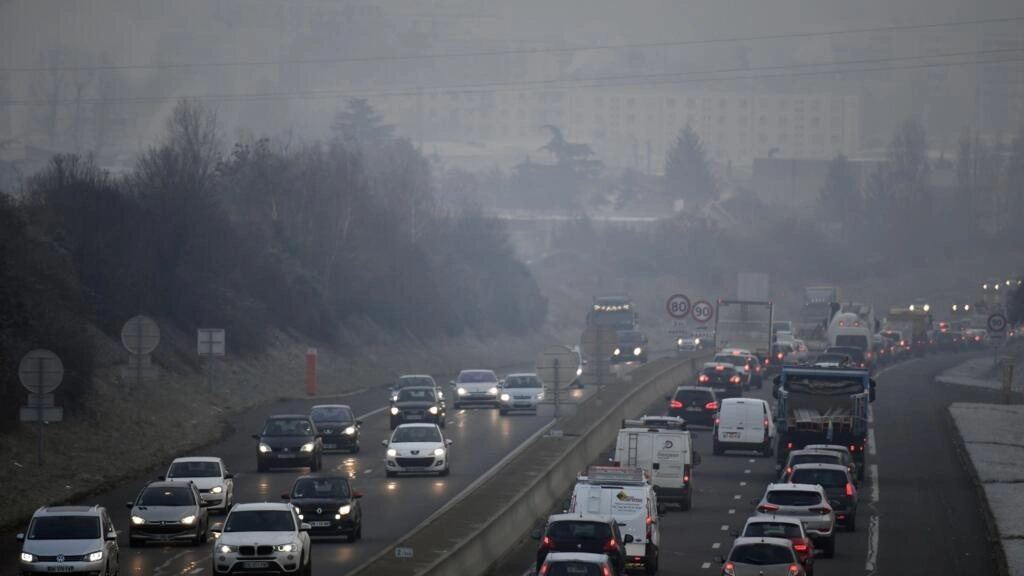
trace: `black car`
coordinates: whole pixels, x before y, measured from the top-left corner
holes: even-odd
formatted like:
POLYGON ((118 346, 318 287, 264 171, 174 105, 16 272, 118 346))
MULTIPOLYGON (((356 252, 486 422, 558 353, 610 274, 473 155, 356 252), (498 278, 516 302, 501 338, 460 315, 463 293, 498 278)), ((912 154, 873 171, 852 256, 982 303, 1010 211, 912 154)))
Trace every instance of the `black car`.
POLYGON ((721 398, 742 397, 744 380, 741 371, 732 365, 719 363, 702 368, 697 377, 697 385, 710 388, 721 398))
POLYGON ((441 405, 446 407, 446 401, 441 386, 437 384, 432 376, 424 374, 415 374, 413 375, 404 375, 399 377, 393 386, 388 389, 388 403, 394 403, 400 390, 409 387, 431 387, 435 389, 438 398, 441 405))
POLYGON ((668 397, 669 404, 668 415, 682 418, 689 424, 712 426, 719 407, 718 397, 712 388, 701 386, 679 386, 673 395, 668 397))
POLYGON ((390 419, 390 429, 394 429, 402 423, 410 422, 417 423, 424 422, 437 423, 440 427, 445 428, 446 413, 443 405, 438 397, 436 387, 406 387, 398 391, 396 398, 389 409, 390 419))
POLYGON ((293 483, 290 492, 282 494, 282 498, 289 501, 298 509, 302 522, 310 526, 310 536, 347 536, 348 542, 355 542, 361 538, 362 519, 361 503, 362 493, 352 488, 346 475, 332 473, 319 473, 299 476, 293 483))
POLYGON ((616 574, 625 574, 625 544, 633 541, 632 535, 627 534, 624 539, 614 518, 593 515, 573 514, 557 514, 549 517, 547 525, 543 531, 537 531, 531 535, 536 539, 540 539, 541 543, 536 554, 536 570, 539 571, 549 553, 554 552, 571 552, 605 554, 616 568, 616 574))
POLYGON ((621 330, 617 332, 617 343, 612 355, 611 362, 612 364, 635 361, 642 363, 646 363, 648 359, 648 340, 645 333, 637 330, 621 330))
POLYGON ((252 436, 259 441, 257 451, 257 470, 264 473, 274 467, 296 468, 308 466, 312 472, 321 470, 322 454, 322 440, 312 419, 307 415, 274 415, 266 419, 262 432, 252 436))
POLYGON ((932 346, 934 350, 941 351, 958 351, 964 348, 964 342, 962 337, 959 333, 948 331, 935 331, 932 337, 932 346))
POLYGON ((355 453, 360 452, 359 437, 362 421, 357 419, 349 406, 337 404, 328 404, 326 405, 316 405, 311 408, 310 416, 321 435, 324 451, 335 450, 345 450, 355 453))

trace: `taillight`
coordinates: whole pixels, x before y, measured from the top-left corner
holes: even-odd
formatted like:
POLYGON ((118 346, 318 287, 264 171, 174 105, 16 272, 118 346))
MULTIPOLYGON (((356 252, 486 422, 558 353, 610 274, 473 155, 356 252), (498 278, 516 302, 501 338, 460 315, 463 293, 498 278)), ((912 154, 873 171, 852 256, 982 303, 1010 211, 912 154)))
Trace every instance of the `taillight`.
POLYGON ((800 567, 796 564, 791 564, 789 568, 789 576, 799 576, 800 572, 800 567))
POLYGON ((798 552, 803 553, 807 552, 809 549, 808 545, 804 543, 795 543, 793 546, 794 550, 798 552))
MULTIPOLYGON (((784 356, 782 353, 778 353, 777 355, 777 359, 781 361, 782 360, 784 356)), ((767 364, 767 359, 766 362, 767 364)))
POLYGON ((769 425, 769 421, 767 418, 763 420, 763 425, 766 429, 769 425))
POLYGON ((827 515, 832 513, 832 509, 826 505, 822 507, 814 507, 809 509, 810 512, 816 513, 822 515, 827 515))
POLYGON ((850 445, 849 448, 850 452, 855 452, 857 447, 855 446, 857 445, 850 445))
POLYGON ((652 516, 650 515, 648 515, 645 520, 645 522, 647 525, 651 525, 653 522, 652 516))
POLYGON ((716 426, 719 425, 720 421, 720 418, 715 418, 714 423, 716 426))
POLYGON ((705 374, 701 374, 698 378, 698 382, 702 383, 706 383, 710 380, 709 376, 705 374))
POLYGON ((847 497, 851 497, 854 495, 853 486, 852 484, 848 482, 845 489, 846 491, 846 495, 847 497))
POLYGON ((608 566, 603 564, 602 569, 602 576, 610 576, 610 572, 608 566))
POLYGON ((683 480, 684 484, 689 484, 690 480, 691 465, 687 464, 685 465, 684 466, 684 471, 683 480))
POLYGON ((730 379, 730 382, 737 384, 739 384, 741 382, 741 378, 737 375, 736 376, 732 376, 730 379))
POLYGON ((546 549, 550 550, 554 548, 554 546, 552 541, 549 536, 544 536, 541 546, 542 549, 546 549))
POLYGON ((723 367, 725 366, 720 364, 715 366, 715 370, 718 371, 723 371, 725 367, 723 367))
POLYGON ((549 566, 545 563, 541 568, 539 572, 538 571, 539 576, 543 576, 547 574, 549 566))
POLYGON ((787 442, 787 450, 791 450, 792 449, 794 445, 793 442, 787 442))
POLYGON ((608 552, 613 552, 618 551, 618 545, 615 539, 611 538, 603 547, 603 551, 608 552))
POLYGON ((757 507, 758 512, 764 512, 762 513, 773 512, 777 511, 781 508, 777 505, 771 504, 762 504, 757 507))
POLYGON ((711 401, 707 403, 706 402, 705 409, 710 410, 717 410, 718 408, 718 403, 715 401, 711 401))
POLYGON ((865 368, 865 363, 863 362, 860 363, 860 368, 865 368))
POLYGON ((681 401, 673 399, 670 403, 670 408, 674 409, 678 409, 683 408, 683 404, 681 401))
POLYGON ((792 475, 792 467, 787 467, 786 472, 786 477, 788 478, 791 473, 792 475))
POLYGON ((735 576, 735 565, 731 562, 727 562, 723 567, 723 576, 735 576))

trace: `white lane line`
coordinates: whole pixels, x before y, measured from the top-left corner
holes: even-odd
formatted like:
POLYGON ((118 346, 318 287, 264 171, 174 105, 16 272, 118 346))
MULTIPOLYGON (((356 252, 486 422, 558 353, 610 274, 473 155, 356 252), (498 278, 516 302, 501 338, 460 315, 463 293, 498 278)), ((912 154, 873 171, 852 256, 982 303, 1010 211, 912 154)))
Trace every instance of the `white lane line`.
POLYGON ((867 438, 866 442, 868 455, 875 456, 876 452, 873 427, 869 427, 867 434, 867 438))
POLYGON ((735 495, 734 496, 734 500, 738 500, 741 499, 741 495, 737 494, 735 495))
POLYGON ((873 573, 876 568, 877 557, 879 537, 879 518, 876 514, 870 517, 868 531, 869 535, 868 540, 868 548, 865 568, 868 573, 873 573))
POLYGON ((357 419, 361 420, 382 412, 386 410, 389 406, 384 406, 357 417, 357 419))
POLYGON ((719 549, 721 546, 722 545, 718 542, 716 542, 712 544, 712 549, 719 549))
POLYGON ((747 485, 747 482, 745 481, 741 481, 740 484, 741 487, 747 485))
POLYGON ((728 525, 722 525, 721 528, 722 531, 728 531, 729 527, 728 525))
POLYGON ((751 469, 745 469, 744 472, 744 474, 749 474, 751 473, 751 469))
POLYGON ((374 469, 367 469, 363 471, 364 476, 365 475, 369 475, 372 474, 373 470, 374 469))
POLYGON ((871 464, 868 469, 869 481, 871 485, 870 498, 871 503, 879 503, 879 490, 878 469, 877 464, 871 464))
POLYGON ((750 464, 751 463, 755 463, 757 461, 754 459, 749 459, 750 464))
POLYGON ((701 566, 702 569, 707 569, 711 567, 711 563, 707 562, 704 562, 701 566))
POLYGON ((736 510, 734 509, 729 509, 728 512, 728 514, 732 515, 736 513, 736 510))

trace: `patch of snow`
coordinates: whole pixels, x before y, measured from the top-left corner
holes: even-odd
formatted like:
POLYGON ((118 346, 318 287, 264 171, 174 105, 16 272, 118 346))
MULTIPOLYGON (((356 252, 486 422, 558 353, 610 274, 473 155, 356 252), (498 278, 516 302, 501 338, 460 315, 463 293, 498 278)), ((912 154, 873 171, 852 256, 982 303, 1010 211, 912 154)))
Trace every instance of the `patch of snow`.
POLYGON ((1002 542, 1007 562, 1008 573, 1012 576, 1019 576, 1024 575, 1024 540, 1018 539, 1005 540, 1005 538, 1002 542))
MULTIPOLYGON (((967 450, 982 482, 1024 482, 1024 467, 1018 463, 1024 462, 1024 447, 1019 447, 980 443, 967 443, 967 450)), ((1024 484, 1019 487, 1024 492, 1024 484)))

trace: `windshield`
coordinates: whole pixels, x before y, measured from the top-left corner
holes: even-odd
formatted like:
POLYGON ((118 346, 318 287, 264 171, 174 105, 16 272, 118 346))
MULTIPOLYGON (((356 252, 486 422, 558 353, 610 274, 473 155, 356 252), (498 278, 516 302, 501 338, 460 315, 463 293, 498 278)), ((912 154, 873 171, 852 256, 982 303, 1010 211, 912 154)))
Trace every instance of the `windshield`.
POLYGON ((676 393, 675 399, 685 404, 704 404, 713 401, 713 397, 709 391, 681 390, 676 393))
POLYGON ((433 402, 435 398, 433 389, 419 388, 407 388, 399 391, 397 398, 397 402, 433 402))
POLYGON ((602 576, 604 573, 601 564, 571 560, 561 561, 562 560, 547 564, 547 570, 543 573, 547 576, 602 576))
POLYGON ((618 331, 617 334, 617 338, 620 343, 638 343, 642 342, 643 338, 643 333, 636 331, 618 331))
POLYGON ((497 380, 496 376, 493 371, 485 370, 479 370, 477 371, 465 371, 459 374, 458 381, 460 383, 483 383, 496 382, 497 380))
POLYGON ((536 376, 511 376, 506 378, 503 388, 541 388, 542 384, 536 376))
POLYGON ((59 540, 96 539, 100 538, 100 519, 96 516, 77 516, 64 515, 58 516, 38 517, 34 518, 28 532, 27 538, 31 540, 59 540))
POLYGON ((435 382, 431 376, 403 376, 398 379, 395 388, 398 389, 413 386, 426 386, 431 387, 435 386, 435 382))
POLYGON ((309 420, 305 419, 274 419, 268 421, 263 432, 262 436, 312 436, 313 434, 309 420))
POLYGON ((790 466, 795 466, 799 464, 814 463, 821 463, 836 464, 841 462, 839 454, 796 454, 791 456, 790 461, 790 466))
POLYGON ((849 357, 844 354, 822 354, 817 357, 815 361, 819 363, 840 363, 849 362, 849 357))
POLYGON ((296 481, 292 489, 291 496, 294 499, 312 498, 321 499, 337 499, 348 498, 350 495, 349 483, 345 478, 337 477, 335 478, 301 478, 296 481))
POLYGON ((767 495, 767 502, 781 506, 813 506, 821 503, 821 497, 818 493, 809 491, 779 490, 772 490, 767 495))
POLYGON ((190 488, 184 487, 161 486, 159 487, 149 487, 144 489, 135 505, 148 507, 157 506, 173 506, 177 507, 195 505, 194 496, 190 488))
POLYGON ((731 364, 738 367, 744 367, 750 359, 748 357, 737 355, 719 355, 714 357, 713 361, 717 363, 726 364, 731 364))
POLYGON ((314 422, 350 422, 354 421, 354 417, 350 408, 343 406, 324 406, 320 407, 314 407, 311 411, 311 417, 314 422))
POLYGON ((604 523, 580 521, 561 521, 550 524, 547 531, 547 536, 554 540, 570 540, 589 539, 606 540, 612 538, 610 527, 604 523))
POLYGON ((633 326, 634 322, 634 315, 632 311, 595 311, 592 316, 592 324, 600 326, 633 326))
POLYGON ((246 511, 232 511, 225 522, 224 533, 241 532, 274 532, 278 531, 287 532, 296 531, 292 513, 286 510, 248 510, 246 511))
POLYGON ((764 537, 793 538, 799 538, 803 537, 801 526, 793 523, 775 522, 755 522, 748 525, 743 535, 745 537, 764 537))
POLYGON ((441 442, 441 438, 438 428, 429 426, 401 426, 395 430, 391 440, 392 443, 437 443, 441 442))
POLYGON ((789 564, 795 563, 795 558, 791 549, 786 547, 773 544, 761 543, 742 545, 734 548, 729 558, 732 562, 751 565, 766 565, 789 564))
POLYGON ((848 335, 837 335, 835 341, 835 346, 841 346, 854 347, 862 349, 866 349, 868 345, 868 339, 866 336, 848 335))
POLYGON ((204 478, 221 477, 221 468, 219 462, 205 461, 187 461, 172 463, 166 476, 168 478, 204 478))
POLYGON ((844 487, 848 482, 847 474, 843 471, 823 469, 795 469, 792 474, 790 480, 795 483, 806 484, 817 484, 823 487, 844 487))

